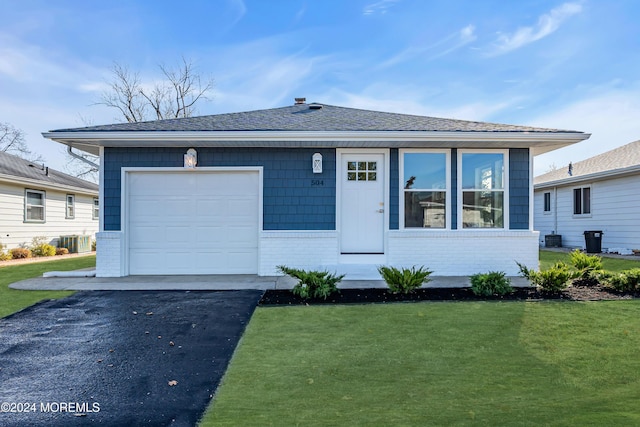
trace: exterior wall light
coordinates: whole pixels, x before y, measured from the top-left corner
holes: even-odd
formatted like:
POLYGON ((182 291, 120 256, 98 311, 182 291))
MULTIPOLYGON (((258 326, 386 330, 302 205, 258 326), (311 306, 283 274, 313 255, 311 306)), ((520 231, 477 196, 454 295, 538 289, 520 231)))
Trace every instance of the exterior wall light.
POLYGON ((197 153, 195 149, 191 148, 187 150, 186 154, 184 154, 184 168, 194 169, 196 167, 197 163, 197 153))
POLYGON ((312 169, 314 174, 321 173, 322 173, 322 155, 319 153, 314 153, 312 157, 312 169))

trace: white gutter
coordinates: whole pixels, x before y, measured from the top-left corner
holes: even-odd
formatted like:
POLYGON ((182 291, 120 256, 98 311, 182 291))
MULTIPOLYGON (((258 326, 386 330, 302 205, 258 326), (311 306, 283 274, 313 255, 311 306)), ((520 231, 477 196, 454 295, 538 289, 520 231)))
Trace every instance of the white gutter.
POLYGON ((482 141, 523 142, 527 141, 557 143, 562 142, 569 143, 578 142, 589 138, 590 134, 578 132, 488 132, 484 131, 476 132, 448 131, 123 131, 83 132, 55 132, 42 132, 43 137, 67 144, 74 141, 92 145, 91 142, 124 141, 163 141, 170 140, 174 142, 211 141, 352 141, 360 140, 373 141, 409 141, 413 140, 430 141, 482 141))
POLYGON ((598 172, 582 175, 558 179, 542 183, 534 184, 534 189, 542 189, 573 184, 585 181, 590 181, 601 180, 609 178, 622 176, 636 173, 640 173, 640 165, 635 165, 629 167, 598 172))
POLYGON ((16 175, 9 175, 0 173, 0 181, 5 181, 14 184, 20 184, 32 187, 33 189, 46 188, 57 190, 68 191, 75 193, 87 194, 94 196, 98 196, 98 190, 92 190, 84 188, 61 184, 45 181, 15 176, 16 175))

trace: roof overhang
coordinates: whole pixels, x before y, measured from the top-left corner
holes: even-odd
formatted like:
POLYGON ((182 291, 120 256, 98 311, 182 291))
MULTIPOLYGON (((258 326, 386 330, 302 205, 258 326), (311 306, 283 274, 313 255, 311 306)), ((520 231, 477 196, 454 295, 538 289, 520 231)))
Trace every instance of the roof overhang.
POLYGON ((382 147, 391 148, 479 148, 531 148, 534 156, 588 139, 590 134, 578 132, 496 132, 428 131, 172 131, 102 132, 66 132, 55 131, 42 133, 44 137, 98 156, 100 147, 279 147, 348 148, 382 147))
POLYGON ((568 177, 536 184, 534 184, 534 190, 573 185, 578 183, 598 181, 614 178, 619 178, 631 175, 636 175, 640 174, 640 164, 628 167, 598 172, 578 176, 568 177))
POLYGON ((80 187, 61 184, 44 181, 0 173, 0 181, 29 187, 35 189, 46 189, 57 190, 65 192, 70 192, 98 196, 99 191, 80 187))

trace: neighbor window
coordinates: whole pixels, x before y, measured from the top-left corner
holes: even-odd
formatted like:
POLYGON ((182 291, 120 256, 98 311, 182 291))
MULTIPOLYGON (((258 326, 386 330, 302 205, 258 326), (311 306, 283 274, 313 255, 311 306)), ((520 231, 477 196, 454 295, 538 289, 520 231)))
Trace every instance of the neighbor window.
POLYGON ((94 220, 98 220, 99 218, 99 199, 94 197, 93 202, 92 219, 94 220))
POLYGON ((68 219, 74 219, 75 217, 75 196, 73 195, 67 195, 66 198, 66 203, 65 218, 68 219))
POLYGON ((574 197, 573 198, 574 211, 574 215, 585 215, 591 213, 590 192, 590 187, 584 187, 582 188, 577 188, 573 190, 574 197))
POLYGON ((460 157, 460 172, 462 196, 462 228, 504 228, 505 206, 505 174, 506 152, 463 152, 460 157))
POLYGON ((25 222, 45 222, 45 208, 46 194, 44 191, 32 190, 26 190, 25 193, 25 215, 24 213, 25 222))
POLYGON ((549 192, 545 192, 544 195, 544 212, 550 212, 551 210, 551 193, 549 192))
POLYGON ((448 179, 447 174, 448 156, 446 152, 403 152, 402 157, 402 163, 404 214, 404 228, 446 228, 448 179))

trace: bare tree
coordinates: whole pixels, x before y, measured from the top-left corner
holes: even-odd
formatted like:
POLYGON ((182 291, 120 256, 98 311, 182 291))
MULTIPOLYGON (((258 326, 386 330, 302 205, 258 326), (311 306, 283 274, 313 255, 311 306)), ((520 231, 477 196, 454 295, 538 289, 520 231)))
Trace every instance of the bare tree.
MULTIPOLYGON (((146 84, 141 80, 139 72, 132 72, 127 66, 115 63, 111 69, 112 79, 109 83, 109 89, 103 93, 97 104, 104 105, 117 109, 122 116, 115 120, 122 120, 130 123, 151 120, 159 120, 184 117, 190 117, 196 113, 196 105, 200 100, 207 99, 213 87, 213 79, 202 77, 197 71, 193 63, 183 57, 180 65, 174 68, 158 65, 164 77, 158 82, 146 84)), ((79 177, 97 182, 98 170, 95 166, 98 162, 98 158, 86 153, 74 153, 68 155, 68 161, 66 167, 67 172, 79 177)))
POLYGON ((160 120, 172 118, 191 117, 196 111, 196 103, 203 99, 207 99, 213 87, 213 79, 200 77, 192 62, 182 58, 182 62, 177 68, 170 68, 164 65, 159 66, 164 79, 149 86, 142 83, 138 72, 132 72, 125 66, 115 63, 112 69, 113 79, 109 85, 109 90, 103 93, 98 103, 118 110, 127 122, 138 122, 148 120, 160 120))
POLYGON ((43 159, 41 155, 33 153, 28 147, 25 138, 24 132, 20 129, 18 129, 8 123, 0 122, 0 151, 1 151, 16 155, 32 162, 43 162, 43 159))

